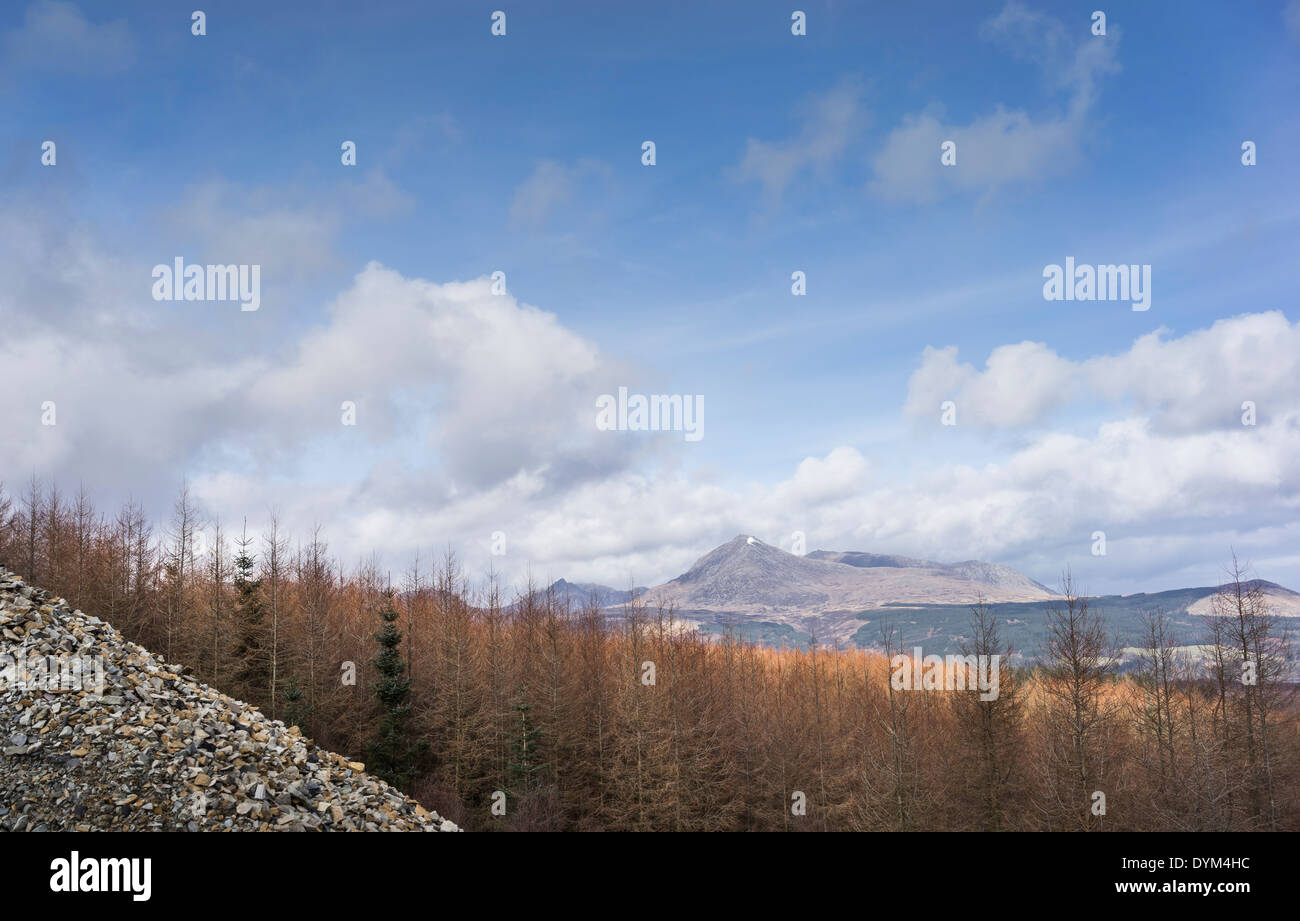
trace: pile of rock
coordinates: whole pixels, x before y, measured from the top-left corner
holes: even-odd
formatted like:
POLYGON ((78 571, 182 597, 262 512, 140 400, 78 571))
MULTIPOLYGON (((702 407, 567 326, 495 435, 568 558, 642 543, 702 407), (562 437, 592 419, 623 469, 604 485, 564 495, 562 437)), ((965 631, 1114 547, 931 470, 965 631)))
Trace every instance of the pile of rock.
POLYGON ((458 831, 457 827, 364 771, 364 765, 319 748, 298 731, 184 674, 181 666, 166 664, 98 618, 73 610, 64 600, 27 585, 0 566, 0 830, 150 830, 231 831, 375 830, 458 831))

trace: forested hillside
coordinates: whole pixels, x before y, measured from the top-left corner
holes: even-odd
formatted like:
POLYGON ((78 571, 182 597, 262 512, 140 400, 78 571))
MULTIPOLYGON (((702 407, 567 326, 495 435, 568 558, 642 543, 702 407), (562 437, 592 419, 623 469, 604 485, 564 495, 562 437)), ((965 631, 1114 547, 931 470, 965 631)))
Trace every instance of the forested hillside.
MULTIPOLYGON (((34 483, 17 497, 0 489, 0 562, 209 684, 301 729, 324 749, 360 754, 379 746, 408 777, 403 786, 424 805, 469 830, 893 830, 938 829, 1113 830, 1300 829, 1300 745, 1294 687, 1287 683, 1280 626, 1243 572, 1220 592, 1206 637, 1173 636, 1167 617, 1149 615, 1147 650, 1136 673, 1117 676, 1104 618, 1069 589, 1048 615, 1044 659, 1034 670, 998 666, 998 695, 986 701, 976 691, 900 691, 890 679, 898 633, 882 628, 886 654, 823 647, 780 651, 727 637, 711 639, 673 619, 671 610, 634 598, 617 618, 544 592, 503 593, 489 584, 474 589, 453 556, 388 577, 369 562, 347 567, 331 556, 323 534, 287 535, 274 526, 256 542, 203 521, 185 492, 158 529, 136 504, 104 515, 85 499, 34 483), (1193 640, 1208 644, 1205 658, 1189 659, 1174 649, 1193 640)), ((971 655, 1005 653, 997 617, 977 606, 970 616, 971 655)))

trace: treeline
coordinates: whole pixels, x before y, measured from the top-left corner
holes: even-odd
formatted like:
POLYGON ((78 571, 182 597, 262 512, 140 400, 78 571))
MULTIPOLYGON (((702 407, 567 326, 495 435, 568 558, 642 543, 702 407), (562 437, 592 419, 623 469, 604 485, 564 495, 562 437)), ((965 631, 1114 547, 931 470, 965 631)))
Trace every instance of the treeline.
POLYGON ((1259 588, 1235 565, 1203 637, 1175 637, 1164 613, 1148 614, 1146 649, 1135 672, 1120 676, 1102 616, 1069 586, 1049 621, 1048 645, 1034 669, 1012 669, 996 620, 983 606, 973 607, 967 654, 1000 656, 997 693, 901 690, 890 679, 895 634, 884 625, 881 652, 830 649, 776 650, 729 638, 705 638, 661 609, 634 602, 615 618, 528 589, 505 598, 493 582, 473 593, 453 554, 390 578, 369 560, 347 569, 332 557, 319 530, 293 541, 274 520, 256 541, 205 520, 183 488, 166 523, 155 528, 135 502, 111 516, 95 511, 84 491, 70 497, 35 480, 14 496, 0 487, 0 561, 211 684, 301 728, 321 744, 357 758, 373 752, 415 797, 470 830, 1295 830, 1300 828, 1300 728, 1285 636, 1259 588), (1179 647, 1205 643, 1200 656, 1179 647))

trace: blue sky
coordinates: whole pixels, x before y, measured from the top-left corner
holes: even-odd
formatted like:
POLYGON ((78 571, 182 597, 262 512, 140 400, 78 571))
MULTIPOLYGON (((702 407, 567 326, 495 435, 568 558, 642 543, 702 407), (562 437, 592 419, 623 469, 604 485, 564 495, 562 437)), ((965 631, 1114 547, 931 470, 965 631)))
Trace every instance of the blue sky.
POLYGON ((207 35, 192 36, 188 11, 152 4, 39 2, 0 11, 0 136, 5 325, 64 362, 56 376, 11 364, 0 422, 19 435, 0 449, 0 477, 81 479, 108 503, 135 493, 161 515, 181 477, 189 477, 212 517, 259 516, 273 506, 300 532, 319 519, 342 555, 374 548, 394 560, 452 542, 472 566, 617 583, 662 581, 738 531, 784 545, 800 529, 813 547, 1004 561, 1050 584, 1067 563, 1098 593, 1212 583, 1233 545, 1266 577, 1300 588, 1297 289, 1300 7, 1295 2, 806 4, 807 36, 790 35, 791 3, 664 4, 648 10, 573 3, 206 4, 207 35), (595 432, 586 423, 596 395, 617 388, 705 396, 706 438, 595 432), (262 309, 151 300, 149 268, 174 259, 263 265, 262 309), (1134 313, 1125 302, 1045 302, 1041 270, 1070 256, 1082 263, 1152 264, 1152 309, 1134 313), (361 425, 339 428, 338 401, 363 393, 361 425), (58 432, 34 431, 44 399, 59 402, 58 432), (484 302, 487 275, 506 271, 510 296, 484 302), (958 139, 958 165, 941 167, 935 138, 958 139), (958 425, 940 427, 938 397, 957 400, 958 425), (489 533, 511 536, 505 559, 487 555, 489 533), (1257 401, 1260 425, 1241 427, 1237 405, 1257 401), (57 140, 57 166, 40 165, 40 143, 57 140), (1090 553, 1094 529, 1108 532, 1107 556, 1090 553), (1257 143, 1258 165, 1241 165, 1241 141, 1257 143), (357 142, 357 166, 340 164, 342 141, 357 142), (790 294, 793 270, 807 272, 807 296, 790 294), (494 9, 506 11, 507 35, 489 34, 494 9), (1107 12, 1107 35, 1090 34, 1095 8, 1107 12), (641 165, 642 141, 656 142, 657 165, 641 165))

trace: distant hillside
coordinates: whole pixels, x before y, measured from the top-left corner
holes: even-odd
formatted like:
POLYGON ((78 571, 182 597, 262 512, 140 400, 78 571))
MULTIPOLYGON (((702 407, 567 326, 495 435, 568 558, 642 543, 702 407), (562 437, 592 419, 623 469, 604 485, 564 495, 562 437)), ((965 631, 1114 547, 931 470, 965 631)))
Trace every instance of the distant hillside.
POLYGON ((1050 595, 1055 593, 1044 585, 1009 567, 975 560, 952 564, 946 564, 906 557, 856 552, 836 552, 819 550, 808 553, 807 558, 826 560, 864 568, 882 567, 891 568, 926 569, 948 573, 958 578, 1010 590, 1037 591, 1050 595))
MULTIPOLYGON (((1002 602, 1030 602, 1056 597, 1042 585, 1008 567, 974 561, 950 565, 895 556, 819 551, 799 557, 743 533, 701 557, 685 573, 657 587, 635 590, 648 604, 671 603, 678 616, 708 632, 735 631, 761 641, 777 643, 816 633, 820 639, 847 643, 862 624, 861 614, 889 604, 970 604, 980 598, 1002 602)), ((628 593, 616 593, 606 607, 622 605, 628 593)), ((615 592, 602 586, 582 586, 584 591, 615 592)))
POLYGON ((645 593, 648 589, 643 586, 635 587, 630 590, 620 590, 594 583, 573 583, 561 578, 555 582, 546 590, 556 597, 562 603, 567 600, 573 608, 578 609, 586 606, 594 596, 597 607, 602 608, 623 604, 645 593))
MULTIPOLYGON (((1088 597, 1089 606, 1103 614, 1109 630, 1118 640, 1121 647, 1134 647, 1142 642, 1141 616, 1143 612, 1163 611, 1171 617, 1176 636, 1184 645, 1195 645, 1203 641, 1216 587, 1199 587, 1154 593, 1088 597)), ((910 605, 898 604, 863 615, 861 625, 851 638, 855 645, 867 647, 880 646, 880 625, 887 621, 902 633, 902 645, 919 644, 938 654, 958 651, 962 642, 969 639, 970 608, 966 605, 910 605)), ((1021 654, 1031 657, 1041 649, 1046 636, 1047 615, 1052 602, 996 603, 988 605, 999 620, 1004 638, 1021 654)), ((1271 611, 1281 617, 1300 617, 1300 594, 1271 582, 1256 580, 1252 584, 1262 587, 1271 611)))
MULTIPOLYGON (((896 555, 818 550, 799 557, 748 535, 740 535, 699 558, 685 573, 655 588, 634 590, 645 602, 672 604, 678 617, 710 635, 728 633, 773 645, 806 646, 815 634, 817 641, 864 647, 879 646, 882 625, 887 623, 901 633, 903 644, 922 644, 928 653, 956 652, 967 638, 971 605, 981 599, 1000 617, 1003 636, 1019 654, 1031 657, 1042 647, 1049 608, 1060 598, 1046 586, 1010 567, 978 560, 944 563, 896 555)), ((1110 630, 1124 647, 1140 641, 1140 614, 1160 609, 1172 616, 1185 644, 1201 641, 1215 586, 1161 592, 1093 597, 1089 602, 1105 614, 1110 630)), ((613 616, 631 594, 596 585, 576 585, 559 580, 553 588, 583 604, 593 591, 613 616)), ((1274 614, 1300 617, 1300 594, 1273 583, 1260 581, 1274 614)))
POLYGON ((672 601, 682 610, 714 610, 761 609, 795 617, 875 607, 891 602, 966 603, 982 598, 1001 601, 1028 601, 1053 597, 1048 589, 1009 568, 979 563, 948 565, 919 560, 863 554, 839 554, 821 551, 805 556, 794 555, 748 535, 740 535, 700 558, 685 574, 651 590, 650 595, 672 601))

